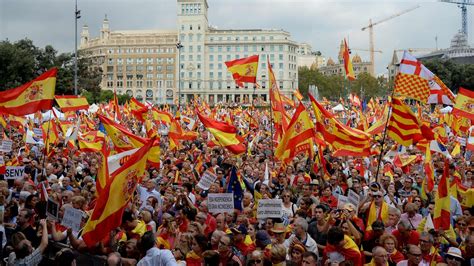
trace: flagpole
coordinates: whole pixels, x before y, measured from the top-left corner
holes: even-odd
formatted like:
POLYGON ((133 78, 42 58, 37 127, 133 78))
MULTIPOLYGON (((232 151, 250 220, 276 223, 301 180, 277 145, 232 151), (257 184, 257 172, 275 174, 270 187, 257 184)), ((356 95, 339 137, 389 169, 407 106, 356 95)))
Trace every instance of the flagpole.
MULTIPOLYGON (((378 160, 377 165, 376 175, 375 177, 378 182, 378 177, 380 169, 381 162, 384 150, 384 145, 386 137, 387 130, 388 124, 390 117, 391 113, 391 109, 389 106, 386 123, 385 124, 383 136, 381 145, 381 149, 378 160)), ((390 100, 390 104, 393 100, 393 98, 395 89, 393 88, 390 100)), ((387 103, 388 104, 389 104, 388 100, 387 103)))
MULTIPOLYGON (((45 164, 47 153, 47 152, 49 137, 51 122, 51 114, 50 116, 50 120, 48 122, 47 132, 46 137, 46 141, 44 149, 43 159, 42 166, 42 170, 41 174, 46 173, 45 168, 45 164)), ((55 110, 51 109, 51 113, 55 112, 53 111, 55 110)), ((39 121, 40 123, 41 125, 41 121, 39 121)), ((45 177, 46 179, 46 176, 45 177)))

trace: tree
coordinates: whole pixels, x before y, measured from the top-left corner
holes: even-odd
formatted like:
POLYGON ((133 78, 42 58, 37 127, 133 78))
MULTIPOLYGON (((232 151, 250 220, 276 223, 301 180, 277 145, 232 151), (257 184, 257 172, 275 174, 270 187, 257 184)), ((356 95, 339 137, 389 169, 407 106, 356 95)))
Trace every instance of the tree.
POLYGON ((444 82, 446 86, 456 93, 459 89, 459 87, 463 87, 471 89, 474 89, 474 64, 459 64, 454 61, 450 59, 446 60, 442 59, 423 60, 424 65, 444 82))
MULTIPOLYGON (((25 39, 12 43, 7 40, 0 42, 0 91, 17 87, 30 81, 49 69, 56 66, 58 70, 55 95, 70 95, 74 94, 74 61, 73 54, 69 53, 63 53, 59 54, 51 45, 47 45, 44 49, 36 47, 30 39, 25 39)), ((102 79, 102 69, 94 64, 88 56, 83 56, 78 61, 78 84, 79 92, 84 91, 90 91, 94 97, 91 99, 99 99, 100 91, 100 83, 102 79)))

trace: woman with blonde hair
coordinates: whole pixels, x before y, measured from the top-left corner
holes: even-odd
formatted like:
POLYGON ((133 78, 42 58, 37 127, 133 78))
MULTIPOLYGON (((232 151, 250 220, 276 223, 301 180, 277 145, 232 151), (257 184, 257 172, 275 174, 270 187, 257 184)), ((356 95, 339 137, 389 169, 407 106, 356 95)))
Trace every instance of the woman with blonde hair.
POLYGON ((272 247, 270 253, 270 258, 272 265, 277 266, 286 266, 286 258, 287 254, 285 246, 282 244, 275 244, 277 245, 272 245, 272 247))

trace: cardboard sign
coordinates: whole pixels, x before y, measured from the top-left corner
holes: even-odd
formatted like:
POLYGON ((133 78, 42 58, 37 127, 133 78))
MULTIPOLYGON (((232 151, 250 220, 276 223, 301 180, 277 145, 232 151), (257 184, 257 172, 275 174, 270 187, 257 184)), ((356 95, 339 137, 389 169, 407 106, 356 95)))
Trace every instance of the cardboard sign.
POLYGON ((53 219, 58 220, 59 204, 55 201, 51 199, 48 199, 47 204, 47 208, 46 213, 48 217, 53 219))
POLYGON ((6 170, 4 177, 6 179, 15 179, 22 178, 24 173, 25 166, 8 166, 7 165, 6 170))
POLYGON ((66 227, 70 228, 75 232, 79 232, 82 219, 83 212, 80 210, 73 208, 69 207, 65 209, 65 211, 61 224, 62 225, 66 227))
POLYGON ((43 133, 42 129, 38 128, 33 128, 33 133, 34 133, 36 137, 41 138, 43 138, 43 133))
POLYGON ((271 218, 281 218, 283 214, 282 207, 282 200, 280 199, 260 199, 258 202, 257 213, 257 217, 258 219, 271 218))
POLYGON ((217 175, 208 170, 204 172, 197 186, 204 190, 208 190, 213 182, 217 179, 217 175))
POLYGON ((234 209, 234 202, 233 193, 211 193, 209 194, 208 195, 208 206, 209 212, 214 213, 232 213, 234 209))
POLYGON ((11 140, 2 140, 1 143, 0 148, 0 152, 10 152, 12 149, 13 141, 11 140))
POLYGON ((348 197, 348 201, 356 207, 354 208, 358 208, 359 206, 360 199, 360 195, 358 195, 355 191, 351 190, 349 190, 348 197))
POLYGON ((338 198, 338 204, 337 208, 339 209, 343 209, 344 208, 345 204, 350 203, 348 199, 348 197, 341 195, 339 195, 338 198))

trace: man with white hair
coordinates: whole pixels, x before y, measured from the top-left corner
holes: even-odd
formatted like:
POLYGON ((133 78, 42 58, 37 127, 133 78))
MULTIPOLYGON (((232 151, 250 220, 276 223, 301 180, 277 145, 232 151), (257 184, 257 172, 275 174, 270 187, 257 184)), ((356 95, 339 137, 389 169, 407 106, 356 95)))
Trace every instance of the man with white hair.
POLYGON ((295 219, 294 224, 293 233, 286 241, 285 239, 284 246, 288 249, 293 244, 299 243, 305 246, 307 250, 308 251, 315 252, 313 253, 318 254, 318 249, 317 244, 313 238, 307 233, 308 229, 308 222, 303 218, 299 217, 295 219))

